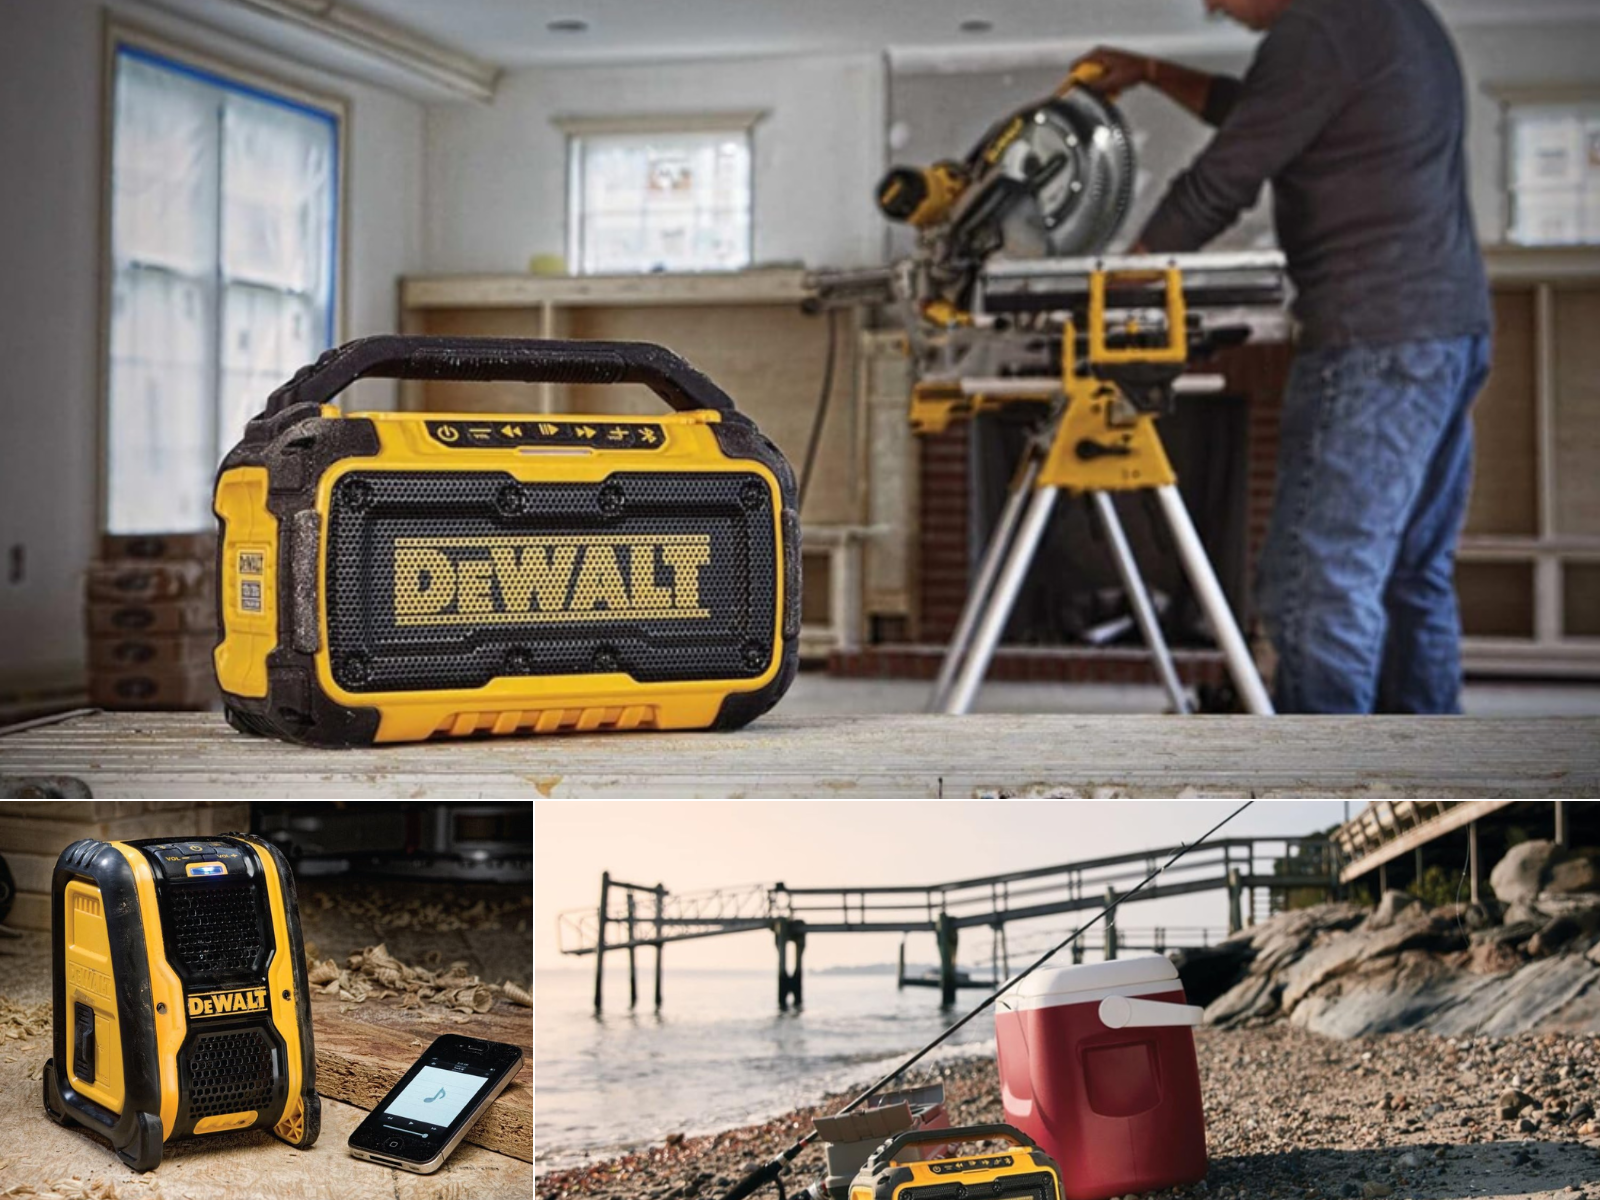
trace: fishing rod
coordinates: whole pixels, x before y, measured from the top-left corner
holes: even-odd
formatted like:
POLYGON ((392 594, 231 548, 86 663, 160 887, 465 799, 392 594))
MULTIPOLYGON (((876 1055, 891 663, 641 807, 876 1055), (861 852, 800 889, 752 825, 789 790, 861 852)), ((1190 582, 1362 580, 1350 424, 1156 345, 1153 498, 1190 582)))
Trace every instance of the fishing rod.
MULTIPOLYGON (((957 1021, 840 1109, 837 1115, 848 1114, 901 1075, 994 1003, 1004 994, 1034 972, 1057 953, 1113 913, 1121 904, 1135 896, 1192 850, 1200 847, 1254 802, 1246 801, 1211 828, 1192 844, 1182 843, 1171 857, 1132 888, 1105 906, 1091 919, 1080 926, 1018 974, 1012 977, 957 1021)), ((802 1150, 819 1136, 815 1128, 765 1164, 750 1172, 722 1196, 720 1200, 743 1200, 767 1184, 778 1183, 780 1200, 784 1195, 780 1177, 802 1150)))

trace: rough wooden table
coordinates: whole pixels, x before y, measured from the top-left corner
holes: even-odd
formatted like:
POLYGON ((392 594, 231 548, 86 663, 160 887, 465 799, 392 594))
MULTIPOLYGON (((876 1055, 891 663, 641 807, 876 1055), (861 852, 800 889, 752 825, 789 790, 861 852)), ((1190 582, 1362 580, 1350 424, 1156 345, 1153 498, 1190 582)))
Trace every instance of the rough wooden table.
POLYGON ((318 1091, 323 1097, 343 1101, 369 1111, 375 1108, 434 1039, 449 1032, 518 1045, 524 1052, 524 1063, 513 1081, 466 1134, 467 1141, 530 1163, 533 1158, 532 1026, 531 1011, 500 1000, 490 1013, 476 1014, 461 1024, 430 1006, 408 1010, 374 999, 362 1004, 348 1004, 319 992, 312 999, 318 1091))
POLYGON ((29 780, 52 780, 58 794, 104 797, 229 797, 732 796, 1370 796, 1540 797, 1600 795, 1600 718, 1525 719, 1011 715, 786 717, 781 710, 746 729, 730 734, 636 734, 476 740, 337 751, 307 749, 237 734, 214 714, 86 713, 0 735, 0 796, 26 790, 29 780))

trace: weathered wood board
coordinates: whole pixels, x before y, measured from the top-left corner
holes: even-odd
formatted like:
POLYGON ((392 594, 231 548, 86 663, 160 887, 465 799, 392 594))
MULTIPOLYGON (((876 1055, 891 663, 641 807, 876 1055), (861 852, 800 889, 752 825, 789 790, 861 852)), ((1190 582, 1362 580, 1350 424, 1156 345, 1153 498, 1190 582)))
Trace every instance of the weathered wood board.
POLYGON ((327 798, 574 796, 1132 796, 1495 797, 1536 799, 1600 795, 1600 718, 1105 716, 1022 714, 788 716, 782 707, 742 731, 715 735, 645 734, 513 738, 320 751, 235 734, 214 714, 95 713, 0 736, 0 791, 9 779, 71 775, 97 794, 317 796, 327 798))
POLYGON ((371 1111, 434 1038, 450 1032, 514 1044, 522 1048, 526 1059, 518 1076, 467 1134, 467 1141, 530 1163, 533 1157, 532 1054, 532 1011, 500 1002, 487 1014, 475 1014, 464 1024, 455 1024, 446 1010, 433 1009, 442 1020, 430 1021, 388 1003, 370 1000, 358 1006, 316 993, 312 1008, 318 1093, 371 1111))

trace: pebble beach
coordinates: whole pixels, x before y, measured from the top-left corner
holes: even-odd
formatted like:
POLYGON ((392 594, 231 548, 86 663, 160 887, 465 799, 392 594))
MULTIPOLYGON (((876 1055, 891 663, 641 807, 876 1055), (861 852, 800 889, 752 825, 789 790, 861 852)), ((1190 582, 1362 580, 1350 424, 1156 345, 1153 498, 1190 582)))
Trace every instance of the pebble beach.
MULTIPOLYGON (((1202 1182, 1153 1194, 1162 1200, 1195 1197, 1211 1200, 1328 1200, 1527 1198, 1534 1200, 1600 1200, 1600 1034, 1573 1033, 1451 1038, 1416 1032, 1337 1041, 1282 1023, 1256 1029, 1197 1031, 1211 1170, 1202 1182)), ((669 1136, 664 1143, 543 1175, 536 1182, 536 1200, 715 1200, 742 1175, 811 1130, 811 1116, 832 1113, 850 1097, 832 1096, 772 1121, 698 1137, 669 1136)), ((907 1083, 943 1082, 952 1126, 1002 1120, 994 1061, 987 1056, 952 1062, 908 1079, 907 1083)), ((791 1196, 821 1174, 822 1150, 814 1143, 797 1159, 785 1181, 791 1196)))

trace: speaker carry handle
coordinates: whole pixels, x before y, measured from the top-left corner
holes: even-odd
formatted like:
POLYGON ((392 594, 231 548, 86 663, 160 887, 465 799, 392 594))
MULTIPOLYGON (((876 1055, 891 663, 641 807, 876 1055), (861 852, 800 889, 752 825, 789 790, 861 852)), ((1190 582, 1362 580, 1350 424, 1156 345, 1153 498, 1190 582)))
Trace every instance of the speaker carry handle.
POLYGON ((650 387, 667 405, 678 411, 712 410, 732 413, 735 404, 723 390, 677 355, 656 344, 641 342, 434 336, 379 335, 352 341, 330 350, 269 395, 264 415, 270 416, 299 403, 325 404, 360 378, 582 384, 638 383, 650 387))

